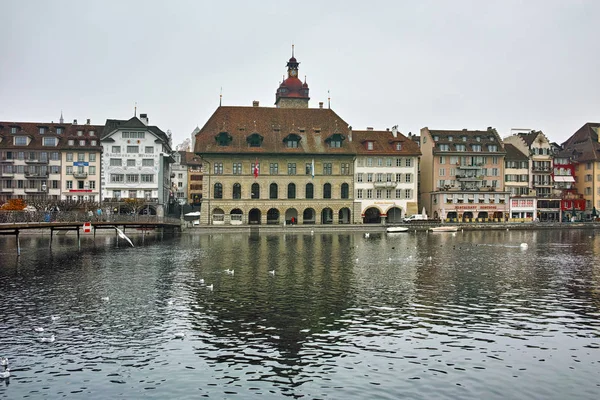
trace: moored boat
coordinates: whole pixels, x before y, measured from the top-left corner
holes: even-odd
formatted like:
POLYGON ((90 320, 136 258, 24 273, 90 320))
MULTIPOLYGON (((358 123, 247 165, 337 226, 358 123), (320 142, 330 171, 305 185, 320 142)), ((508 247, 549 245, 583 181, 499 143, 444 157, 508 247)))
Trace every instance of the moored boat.
POLYGON ((458 231, 458 227, 456 226, 439 226, 437 227, 433 227, 429 229, 433 232, 456 232, 458 231))
POLYGON ((386 231, 388 232, 386 233, 395 233, 406 232, 410 229, 406 227, 387 227, 386 231))

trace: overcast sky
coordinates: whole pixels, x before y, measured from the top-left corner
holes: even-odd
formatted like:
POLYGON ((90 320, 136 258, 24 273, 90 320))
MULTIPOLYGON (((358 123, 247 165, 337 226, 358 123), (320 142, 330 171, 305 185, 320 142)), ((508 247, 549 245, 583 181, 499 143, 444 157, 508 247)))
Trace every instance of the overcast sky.
POLYGON ((600 37, 598 33, 599 0, 456 1, 238 1, 52 1, 0 0, 0 49, 0 120, 45 122, 58 121, 62 109, 65 120, 103 124, 107 118, 127 119, 133 116, 136 101, 140 112, 149 114, 150 123, 173 133, 174 146, 187 138, 196 126, 202 126, 218 106, 221 87, 224 105, 251 105, 255 99, 263 106, 274 106, 275 92, 285 72, 293 42, 300 67, 299 76, 308 78, 312 108, 331 95, 331 107, 354 129, 398 127, 405 135, 427 126, 431 129, 483 129, 494 126, 504 138, 512 128, 542 129, 551 140, 561 143, 587 122, 600 122, 600 37))

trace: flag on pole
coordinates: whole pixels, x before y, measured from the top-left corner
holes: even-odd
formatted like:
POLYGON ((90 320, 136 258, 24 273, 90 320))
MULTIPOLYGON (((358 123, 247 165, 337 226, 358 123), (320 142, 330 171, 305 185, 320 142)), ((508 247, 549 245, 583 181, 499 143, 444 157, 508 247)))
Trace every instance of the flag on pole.
POLYGON ((253 169, 253 174, 255 178, 257 178, 259 174, 259 168, 258 164, 257 159, 255 159, 255 163, 253 169))
POLYGON ((315 168, 314 163, 314 158, 312 159, 311 168, 311 173, 313 179, 314 177, 314 172, 315 168))

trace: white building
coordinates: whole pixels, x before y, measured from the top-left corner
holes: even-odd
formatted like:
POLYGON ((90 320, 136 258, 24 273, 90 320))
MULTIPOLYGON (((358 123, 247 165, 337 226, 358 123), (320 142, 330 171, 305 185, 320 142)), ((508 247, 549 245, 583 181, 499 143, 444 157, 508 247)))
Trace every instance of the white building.
POLYGON ((173 155, 175 162, 171 166, 172 175, 173 175, 172 181, 173 189, 175 200, 182 203, 186 203, 188 198, 188 192, 187 194, 188 184, 188 167, 186 164, 186 151, 178 151, 173 153, 173 155))
POLYGON ((171 138, 157 127, 148 125, 147 114, 140 114, 140 118, 134 117, 128 120, 107 120, 101 140, 103 149, 102 162, 102 201, 118 204, 126 199, 139 199, 138 203, 144 204, 139 210, 162 216, 167 213, 168 205, 174 201, 174 194, 171 190, 171 177, 170 164, 174 162, 171 147, 171 138))
POLYGON ((400 223, 403 217, 418 213, 418 164, 421 153, 417 143, 403 135, 395 127, 390 131, 375 131, 369 128, 365 131, 352 131, 352 139, 355 143, 357 154, 355 164, 355 212, 360 211, 364 223, 380 222, 385 223, 400 223))

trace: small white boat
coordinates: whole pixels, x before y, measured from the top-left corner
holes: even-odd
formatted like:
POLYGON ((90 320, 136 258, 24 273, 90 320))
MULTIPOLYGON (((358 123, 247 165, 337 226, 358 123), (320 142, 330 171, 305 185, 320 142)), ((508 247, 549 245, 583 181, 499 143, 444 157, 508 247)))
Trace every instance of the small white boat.
POLYGON ((406 232, 410 229, 407 227, 387 227, 386 231, 388 232, 386 233, 395 233, 406 232))
POLYGON ((437 226, 439 227, 434 227, 430 228, 430 231, 435 232, 456 232, 458 231, 458 227, 456 226, 437 226))

